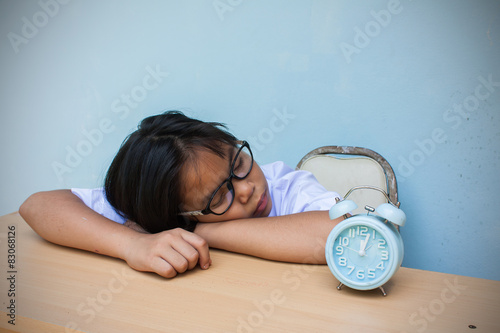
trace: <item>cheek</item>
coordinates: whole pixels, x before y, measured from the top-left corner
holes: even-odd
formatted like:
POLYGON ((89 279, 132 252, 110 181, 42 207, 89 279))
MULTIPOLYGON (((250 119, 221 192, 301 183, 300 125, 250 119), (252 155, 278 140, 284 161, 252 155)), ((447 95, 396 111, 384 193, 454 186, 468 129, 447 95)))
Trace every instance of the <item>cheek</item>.
POLYGON ((198 216, 197 219, 198 222, 205 223, 221 222, 221 217, 223 216, 212 215, 214 214, 210 214, 208 215, 198 216))
POLYGON ((254 182, 259 183, 263 181, 265 181, 265 177, 259 165, 254 161, 254 163, 252 167, 252 169, 249 176, 254 182))

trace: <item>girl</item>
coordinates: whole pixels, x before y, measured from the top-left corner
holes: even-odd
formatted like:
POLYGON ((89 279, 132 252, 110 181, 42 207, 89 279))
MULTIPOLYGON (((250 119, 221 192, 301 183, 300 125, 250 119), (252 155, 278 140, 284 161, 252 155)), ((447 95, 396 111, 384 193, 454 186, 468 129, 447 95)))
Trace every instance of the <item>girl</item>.
POLYGON ((260 167, 254 160, 249 143, 238 140, 219 123, 203 122, 186 116, 179 112, 172 111, 144 119, 136 130, 123 142, 106 175, 104 188, 61 190, 35 193, 21 205, 20 214, 39 235, 50 242, 124 259, 131 268, 141 271, 151 271, 168 278, 192 269, 198 264, 205 270, 211 265, 209 247, 247 254, 267 259, 292 262, 325 263, 324 246, 329 232, 342 218, 330 221, 327 210, 333 205, 338 194, 324 189, 309 172, 294 171, 280 161, 260 167))

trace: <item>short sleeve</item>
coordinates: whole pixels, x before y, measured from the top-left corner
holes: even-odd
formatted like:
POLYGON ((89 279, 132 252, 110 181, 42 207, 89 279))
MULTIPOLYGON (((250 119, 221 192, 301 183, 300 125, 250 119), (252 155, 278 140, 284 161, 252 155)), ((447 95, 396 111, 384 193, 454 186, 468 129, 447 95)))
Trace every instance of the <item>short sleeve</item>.
POLYGON ((72 193, 81 199, 85 204, 87 206, 99 214, 105 217, 118 223, 123 224, 126 222, 126 219, 119 214, 111 205, 107 200, 105 194, 104 188, 86 189, 76 188, 71 189, 72 193))
POLYGON ((286 215, 303 212, 321 210, 329 210, 336 202, 335 198, 340 198, 339 194, 335 192, 326 190, 317 180, 312 173, 302 170, 294 170, 282 162, 276 162, 271 164, 262 166, 262 169, 267 180, 273 202, 273 207, 270 216, 275 216, 286 215))

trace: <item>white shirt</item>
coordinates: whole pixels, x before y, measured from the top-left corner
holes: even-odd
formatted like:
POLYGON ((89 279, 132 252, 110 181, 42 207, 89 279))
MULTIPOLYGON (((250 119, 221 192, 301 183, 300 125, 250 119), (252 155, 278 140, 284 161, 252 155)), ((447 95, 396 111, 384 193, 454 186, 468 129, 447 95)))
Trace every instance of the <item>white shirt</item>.
POLYGON ((340 198, 340 195, 335 192, 327 191, 317 180, 312 173, 303 170, 295 171, 282 162, 275 162, 261 167, 267 180, 272 200, 272 209, 269 216, 280 216, 303 212, 321 210, 329 210, 336 202, 335 198, 340 198))
POLYGON ((90 189, 74 188, 71 189, 72 193, 78 197, 91 209, 107 218, 119 223, 123 225, 126 221, 111 205, 108 201, 105 194, 104 188, 99 188, 90 189))
MULTIPOLYGON (((340 196, 335 192, 327 191, 316 179, 310 172, 301 170, 296 172, 282 162, 275 162, 261 167, 267 181, 272 202, 272 209, 269 216, 280 216, 303 212, 321 210, 328 210, 336 203, 335 198, 340 196)), ((127 220, 119 215, 106 199, 105 193, 103 188, 88 189, 72 188, 72 193, 79 197, 88 207, 100 214, 118 223, 122 224, 127 220)))

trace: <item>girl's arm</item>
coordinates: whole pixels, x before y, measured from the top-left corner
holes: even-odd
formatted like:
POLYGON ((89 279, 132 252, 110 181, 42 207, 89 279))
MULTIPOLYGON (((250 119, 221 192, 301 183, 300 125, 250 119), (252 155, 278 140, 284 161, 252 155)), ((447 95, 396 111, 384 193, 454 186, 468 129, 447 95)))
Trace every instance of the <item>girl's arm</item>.
POLYGON ((165 277, 172 277, 187 270, 195 267, 199 261, 201 268, 208 268, 210 264, 209 252, 207 243, 202 237, 182 229, 175 229, 155 234, 142 233, 108 219, 90 209, 76 196, 69 190, 52 191, 35 193, 26 200, 19 209, 20 214, 33 229, 42 237, 48 241, 61 245, 85 250, 123 259, 134 269, 142 271, 151 271, 165 277))
POLYGON ((333 220, 329 218, 328 211, 313 211, 283 216, 246 219, 216 223, 198 223, 194 232, 207 240, 209 246, 234 252, 242 253, 273 260, 290 262, 322 264, 326 263, 324 250, 327 237, 335 225, 341 221, 343 217, 333 220))

